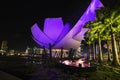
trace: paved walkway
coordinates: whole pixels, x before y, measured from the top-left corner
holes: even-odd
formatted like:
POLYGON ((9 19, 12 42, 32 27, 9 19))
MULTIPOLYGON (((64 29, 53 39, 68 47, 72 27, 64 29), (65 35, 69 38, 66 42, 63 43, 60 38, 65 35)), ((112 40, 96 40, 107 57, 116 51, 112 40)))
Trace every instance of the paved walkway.
POLYGON ((0 80, 23 80, 21 79, 20 79, 14 76, 4 72, 0 71, 0 80))
POLYGON ((72 75, 62 72, 61 70, 54 68, 50 68, 46 67, 46 68, 42 66, 40 66, 34 74, 33 78, 32 76, 30 80, 87 80, 83 77, 78 78, 80 77, 75 77, 75 76, 71 74, 72 75))

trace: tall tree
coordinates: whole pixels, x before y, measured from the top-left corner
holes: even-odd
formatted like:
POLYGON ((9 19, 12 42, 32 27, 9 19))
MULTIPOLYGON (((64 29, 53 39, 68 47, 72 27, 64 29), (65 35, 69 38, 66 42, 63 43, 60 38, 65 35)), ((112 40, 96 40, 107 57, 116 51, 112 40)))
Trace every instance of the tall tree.
POLYGON ((112 64, 115 65, 120 65, 118 55, 116 41, 116 37, 115 36, 116 32, 116 28, 119 27, 120 23, 120 14, 118 10, 120 9, 115 10, 117 9, 112 9, 114 10, 110 10, 109 13, 104 20, 104 25, 105 23, 106 27, 109 27, 111 31, 110 31, 112 46, 113 60, 112 64))
POLYGON ((98 59, 100 63, 103 62, 102 50, 101 41, 101 33, 102 33, 104 29, 103 26, 104 26, 101 21, 96 20, 96 21, 88 23, 88 25, 86 26, 91 27, 90 31, 88 33, 90 34, 89 39, 89 41, 93 42, 94 40, 94 43, 96 39, 97 40, 99 47, 99 53, 98 58, 100 59, 98 59))

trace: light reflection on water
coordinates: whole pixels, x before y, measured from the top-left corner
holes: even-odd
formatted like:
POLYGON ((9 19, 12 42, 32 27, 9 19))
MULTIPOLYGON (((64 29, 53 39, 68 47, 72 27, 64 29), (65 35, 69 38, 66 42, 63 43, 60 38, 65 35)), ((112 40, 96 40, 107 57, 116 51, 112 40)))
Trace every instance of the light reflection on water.
MULTIPOLYGON (((70 75, 69 74, 65 74, 69 76, 61 77, 63 76, 59 77, 58 76, 58 75, 56 71, 55 72, 53 71, 49 68, 47 69, 42 66, 43 61, 42 60, 36 61, 36 60, 32 58, 30 62, 29 60, 26 62, 26 66, 27 65, 31 64, 40 65, 39 67, 40 68, 34 71, 36 71, 33 75, 29 76, 32 78, 29 80, 45 80, 43 79, 47 80, 63 80, 67 79, 68 80, 67 77, 68 79, 70 75), (60 79, 58 79, 58 78, 59 78, 60 79)), ((78 80, 89 80, 85 77, 77 77, 78 80)), ((25 59, 29 59, 32 57, 24 57, 25 59)), ((59 76, 63 74, 64 73, 60 73, 59 76)))

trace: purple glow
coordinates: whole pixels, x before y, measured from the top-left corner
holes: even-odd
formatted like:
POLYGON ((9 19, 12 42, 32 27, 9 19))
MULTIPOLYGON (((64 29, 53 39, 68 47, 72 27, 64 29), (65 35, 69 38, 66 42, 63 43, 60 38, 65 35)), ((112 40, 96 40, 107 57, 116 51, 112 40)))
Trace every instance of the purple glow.
POLYGON ((90 29, 88 28, 82 28, 82 30, 75 36, 73 38, 78 41, 84 40, 84 34, 90 29))
POLYGON ((90 62, 86 63, 84 62, 86 62, 85 58, 80 58, 82 59, 75 60, 74 62, 70 60, 64 60, 59 63, 61 63, 65 65, 77 67, 79 67, 79 65, 80 63, 82 68, 89 67, 90 67, 90 62))
POLYGON ((66 24, 64 27, 62 20, 62 18, 48 18, 45 20, 44 27, 45 25, 44 32, 41 31, 37 24, 34 24, 31 29, 33 37, 33 38, 35 41, 37 43, 42 46, 46 46, 44 47, 49 48, 49 44, 53 45, 51 46, 54 47, 54 45, 58 42, 70 31, 70 27, 69 24, 66 24), (63 28, 60 28, 61 27, 63 28))
POLYGON ((79 34, 82 28, 85 24, 86 23, 89 21, 94 20, 96 19, 95 10, 96 10, 103 6, 101 2, 98 0, 92 0, 92 1, 89 6, 85 12, 75 25, 65 37, 59 42, 54 46, 56 47, 63 46, 65 48, 73 48, 77 49, 80 45, 80 42, 81 40, 77 42, 75 39, 74 41, 74 39, 77 34, 81 35, 79 34))
POLYGON ((62 20, 62 18, 47 18, 46 20, 45 18, 44 29, 44 33, 47 34, 48 37, 54 41, 56 41, 62 31, 64 27, 62 20))
POLYGON ((86 28, 83 28, 83 27, 86 23, 90 21, 94 21, 96 19, 96 15, 95 10, 100 9, 98 8, 103 7, 102 3, 98 0, 92 0, 92 1, 88 7, 87 9, 82 16, 71 30, 70 29, 70 25, 68 24, 64 25, 61 17, 57 18, 49 18, 45 19, 44 28, 44 32, 42 32, 39 28, 37 24, 33 25, 33 27, 31 29, 33 36, 33 40, 34 38, 35 42, 42 46, 46 46, 44 47, 49 48, 49 42, 52 46, 52 48, 60 48, 62 47, 66 49, 72 48, 77 49, 80 45, 81 40, 85 39, 84 38, 85 31, 86 33, 88 30, 88 28, 84 29, 86 28))
POLYGON ((71 36, 66 36, 68 37, 65 37, 53 47, 55 48, 59 48, 63 47, 64 49, 68 49, 72 48, 77 49, 80 45, 80 41, 74 40, 76 39, 71 38, 71 36))
POLYGON ((48 42, 52 44, 54 42, 48 38, 39 28, 37 24, 36 24, 32 26, 34 27, 30 28, 32 29, 32 33, 35 39, 39 40, 41 42, 45 41, 43 40, 48 41, 45 43, 49 43, 48 42), (41 40, 41 38, 42 38, 42 39, 41 40))
POLYGON ((64 38, 66 34, 70 31, 70 25, 67 23, 64 27, 61 33, 58 38, 56 43, 57 43, 62 39, 64 38))
POLYGON ((73 30, 73 36, 74 36, 80 32, 82 27, 88 22, 90 21, 94 21, 96 19, 96 15, 95 11, 100 8, 104 6, 103 5, 99 0, 92 0, 92 1, 88 7, 87 9, 82 16, 75 25, 72 30, 73 30))

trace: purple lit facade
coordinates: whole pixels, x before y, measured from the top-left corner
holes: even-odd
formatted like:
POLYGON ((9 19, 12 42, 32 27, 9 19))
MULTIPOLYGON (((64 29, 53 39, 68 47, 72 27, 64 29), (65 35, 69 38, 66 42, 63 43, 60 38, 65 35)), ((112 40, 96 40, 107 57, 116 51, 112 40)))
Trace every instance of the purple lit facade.
POLYGON ((51 44, 53 49, 58 49, 62 47, 65 49, 69 49, 72 48, 77 49, 80 45, 81 40, 85 39, 84 38, 84 33, 88 31, 88 28, 83 28, 83 27, 86 23, 90 21, 94 21, 96 19, 96 15, 95 10, 99 9, 99 8, 103 7, 102 3, 98 0, 92 0, 92 1, 88 7, 87 9, 82 16, 74 26, 71 30, 70 27, 70 26, 71 25, 67 24, 64 25, 61 17, 57 18, 46 18, 44 24, 44 30, 42 31, 37 24, 34 24, 31 29, 33 37, 33 38, 37 44, 41 45, 39 46, 44 46, 45 48, 49 48, 49 44, 51 44))
POLYGON ((61 41, 70 30, 69 24, 64 25, 62 21, 62 18, 47 18, 46 20, 45 18, 44 28, 44 32, 41 30, 37 24, 34 24, 32 28, 31 29, 33 36, 33 38, 38 44, 47 48, 49 48, 49 43, 50 45, 51 43, 52 47, 56 45, 59 41, 61 41))

